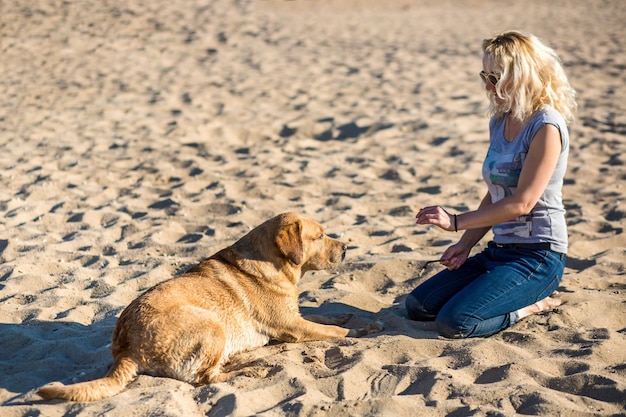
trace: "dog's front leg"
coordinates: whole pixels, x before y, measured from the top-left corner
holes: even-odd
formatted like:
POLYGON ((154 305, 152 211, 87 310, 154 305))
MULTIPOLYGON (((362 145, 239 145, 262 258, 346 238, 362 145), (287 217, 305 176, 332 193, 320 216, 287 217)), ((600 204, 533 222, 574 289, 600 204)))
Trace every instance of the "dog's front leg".
POLYGON ((382 323, 378 322, 369 323, 366 327, 357 329, 348 329, 338 326, 321 324, 306 320, 302 318, 298 318, 286 328, 281 331, 277 338, 282 341, 291 342, 297 342, 334 339, 348 337, 361 337, 373 333, 381 331, 383 328, 382 323))
MULTIPOLYGON (((345 314, 336 315, 332 317, 328 316, 308 315, 304 316, 305 320, 314 322, 319 324, 341 326, 348 322, 354 315, 346 312, 345 314)), ((383 323, 379 321, 375 321, 367 324, 367 326, 356 329, 349 329, 347 337, 360 337, 379 332, 384 329, 383 323)))
POLYGON ((348 322, 355 315, 348 313, 336 315, 331 316, 309 315, 302 316, 305 320, 314 322, 319 324, 330 325, 341 326, 348 322))

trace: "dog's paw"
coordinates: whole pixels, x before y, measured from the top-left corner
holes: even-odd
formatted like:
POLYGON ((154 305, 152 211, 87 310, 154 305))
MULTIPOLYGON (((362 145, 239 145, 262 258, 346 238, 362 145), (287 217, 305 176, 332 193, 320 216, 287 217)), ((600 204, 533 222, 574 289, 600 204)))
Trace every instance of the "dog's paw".
POLYGON ((364 327, 357 329, 351 329, 348 335, 350 337, 362 337, 367 335, 376 333, 381 332, 384 328, 383 322, 379 321, 375 321, 369 323, 364 327))

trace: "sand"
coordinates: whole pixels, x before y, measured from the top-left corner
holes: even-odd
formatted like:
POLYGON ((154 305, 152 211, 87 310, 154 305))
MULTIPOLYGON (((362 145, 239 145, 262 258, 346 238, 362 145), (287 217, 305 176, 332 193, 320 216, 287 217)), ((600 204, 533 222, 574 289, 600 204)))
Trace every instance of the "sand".
POLYGON ((626 8, 620 0, 526 1, 522 2, 429 0, 356 1, 199 0, 53 1, 2 1, 0 13, 0 406, 1 416, 483 416, 487 415, 600 416, 626 415, 626 240, 624 233, 626 162, 626 8), (487 144, 487 101, 480 79, 480 40, 508 28, 533 32, 556 49, 579 96, 578 120, 571 127, 571 154, 564 192, 570 238, 566 272, 559 291, 565 304, 552 313, 535 315, 492 337, 466 340, 440 339, 431 323, 409 322, 402 303, 408 291, 442 267, 432 263, 459 235, 413 224, 418 207, 437 203, 459 212, 475 208, 485 190, 479 172, 487 144), (348 257, 338 270, 305 274, 300 284, 303 313, 354 314, 349 327, 379 319, 386 325, 384 332, 361 339, 269 345, 236 357, 272 369, 266 378, 237 377, 229 382, 197 387, 172 379, 141 376, 116 397, 88 404, 41 401, 34 390, 52 381, 75 382, 103 376, 111 364, 110 339, 117 315, 138 294, 228 245, 271 216, 293 210, 322 222, 328 233, 349 242, 348 257))

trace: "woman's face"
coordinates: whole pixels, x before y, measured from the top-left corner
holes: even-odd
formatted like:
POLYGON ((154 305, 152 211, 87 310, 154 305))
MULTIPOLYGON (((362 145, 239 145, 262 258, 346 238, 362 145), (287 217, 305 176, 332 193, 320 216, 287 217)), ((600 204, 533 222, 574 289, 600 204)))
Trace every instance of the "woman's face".
POLYGON ((488 93, 488 95, 493 102, 499 105, 504 103, 504 100, 497 95, 495 84, 493 82, 494 76, 499 78, 499 72, 495 70, 488 58, 486 54, 483 58, 483 72, 481 77, 486 90, 488 93))

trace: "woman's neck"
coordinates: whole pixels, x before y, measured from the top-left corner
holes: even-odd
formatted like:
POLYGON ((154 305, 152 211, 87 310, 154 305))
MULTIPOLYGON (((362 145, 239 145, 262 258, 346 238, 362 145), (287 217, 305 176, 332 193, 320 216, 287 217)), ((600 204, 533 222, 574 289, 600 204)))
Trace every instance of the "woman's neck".
POLYGON ((505 116, 504 133, 504 138, 509 142, 513 142, 519 135, 523 129, 526 123, 523 121, 516 118, 511 115, 511 111, 505 116))

